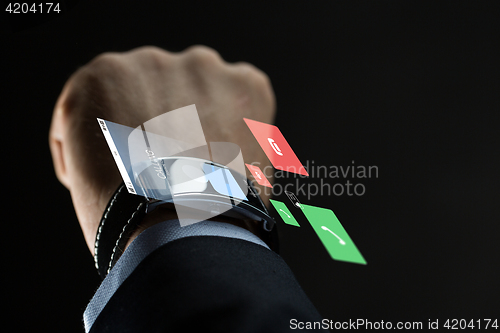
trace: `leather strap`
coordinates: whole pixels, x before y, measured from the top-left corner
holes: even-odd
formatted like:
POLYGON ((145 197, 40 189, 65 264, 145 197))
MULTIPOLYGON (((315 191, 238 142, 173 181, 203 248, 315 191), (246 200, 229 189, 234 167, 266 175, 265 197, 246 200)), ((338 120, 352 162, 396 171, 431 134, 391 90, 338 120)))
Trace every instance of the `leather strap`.
MULTIPOLYGON (((117 189, 108 204, 101 219, 96 236, 94 248, 94 258, 96 269, 103 280, 123 253, 127 242, 133 232, 145 216, 147 211, 149 200, 145 197, 128 193, 127 189, 123 181, 117 189)), ((272 225, 272 229, 269 232, 262 223, 259 237, 273 250, 278 253, 279 244, 276 224, 272 225)), ((267 215, 269 214, 249 180, 249 185, 251 190, 260 202, 267 215)))
POLYGON ((145 216, 148 199, 144 197, 128 193, 125 184, 122 182, 107 205, 99 225, 96 237, 94 249, 94 257, 95 265, 100 276, 104 279, 119 258, 123 252, 127 241, 132 233, 145 216))

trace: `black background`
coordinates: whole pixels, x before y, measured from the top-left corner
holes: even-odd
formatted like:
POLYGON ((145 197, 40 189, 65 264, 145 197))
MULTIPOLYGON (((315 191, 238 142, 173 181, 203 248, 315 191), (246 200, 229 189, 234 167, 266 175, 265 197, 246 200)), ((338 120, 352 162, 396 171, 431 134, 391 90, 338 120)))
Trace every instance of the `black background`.
MULTIPOLYGON (((216 49, 227 62, 248 61, 268 73, 277 97, 277 124, 301 161, 329 166, 378 165, 379 178, 351 181, 364 183, 367 192, 362 196, 298 196, 302 202, 334 210, 369 264, 365 266, 331 260, 305 219, 300 229, 280 223, 282 255, 323 317, 339 321, 362 318, 374 321, 423 321, 452 318, 462 319, 499 318, 499 175, 500 73, 499 34, 500 2, 468 1, 409 1, 279 2, 259 3, 252 1, 234 3, 161 1, 64 2, 65 13, 48 20, 4 13, 1 56, 3 136, 3 269, 7 323, 15 323, 16 330, 29 329, 66 332, 83 330, 81 317, 85 307, 100 282, 78 224, 68 191, 56 181, 48 145, 48 133, 53 107, 65 81, 79 67, 104 51, 126 51, 144 45, 155 45, 175 52, 197 43, 216 49)), ((319 184, 319 178, 300 181, 319 184)), ((329 179, 332 184, 346 180, 329 179)))

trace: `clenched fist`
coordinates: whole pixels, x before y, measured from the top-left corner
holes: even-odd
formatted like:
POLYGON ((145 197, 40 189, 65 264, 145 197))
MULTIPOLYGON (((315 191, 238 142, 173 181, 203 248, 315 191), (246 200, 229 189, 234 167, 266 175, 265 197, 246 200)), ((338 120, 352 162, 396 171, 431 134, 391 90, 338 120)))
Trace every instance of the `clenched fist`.
MULTIPOLYGON (((121 177, 96 120, 101 118, 134 128, 147 121, 165 112, 189 105, 196 104, 207 142, 233 142, 240 146, 246 163, 259 162, 263 169, 269 162, 243 121, 244 117, 271 124, 274 120, 275 106, 274 95, 268 77, 261 71, 247 63, 226 63, 217 52, 207 47, 195 46, 179 53, 173 53, 154 47, 143 47, 124 53, 104 53, 74 73, 66 83, 55 106, 49 136, 49 142, 56 174, 61 183, 70 191, 74 207, 87 244, 92 253, 99 221, 108 202, 121 181, 121 177)), ((262 198, 266 203, 268 198, 262 198)))

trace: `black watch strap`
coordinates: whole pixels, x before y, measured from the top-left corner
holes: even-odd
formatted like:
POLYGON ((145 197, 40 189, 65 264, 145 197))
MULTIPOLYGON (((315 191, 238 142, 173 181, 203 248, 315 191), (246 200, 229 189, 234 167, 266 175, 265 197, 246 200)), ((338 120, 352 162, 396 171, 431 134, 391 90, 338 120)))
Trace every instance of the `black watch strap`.
MULTIPOLYGON (((110 200, 103 214, 97 231, 94 248, 94 257, 95 265, 101 278, 104 279, 123 253, 127 242, 132 234, 145 216, 148 208, 149 201, 146 197, 129 193, 124 183, 122 182, 110 200)), ((261 227, 260 238, 274 251, 278 254, 279 244, 277 229, 273 219, 269 215, 265 206, 262 202, 252 183, 248 180, 250 190, 257 199, 265 216, 272 224, 261 221, 261 227)))
POLYGON ((94 249, 94 257, 95 265, 100 276, 104 279, 119 258, 123 252, 127 241, 132 233, 145 216, 147 207, 148 199, 144 197, 128 193, 127 189, 124 183, 122 182, 110 200, 103 214, 97 231, 94 249))

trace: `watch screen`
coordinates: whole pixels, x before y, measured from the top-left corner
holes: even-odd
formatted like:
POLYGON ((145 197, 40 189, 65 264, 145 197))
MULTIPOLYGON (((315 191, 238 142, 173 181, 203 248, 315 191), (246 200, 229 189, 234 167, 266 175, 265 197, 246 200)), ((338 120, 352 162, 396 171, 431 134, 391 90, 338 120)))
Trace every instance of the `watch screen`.
POLYGON ((245 175, 245 166, 239 145, 228 142, 206 142, 195 105, 191 105, 164 113, 134 128, 101 119, 97 119, 129 193, 143 196, 152 199, 174 203, 181 225, 186 225, 205 220, 225 212, 242 201, 247 201, 248 187, 245 175))

